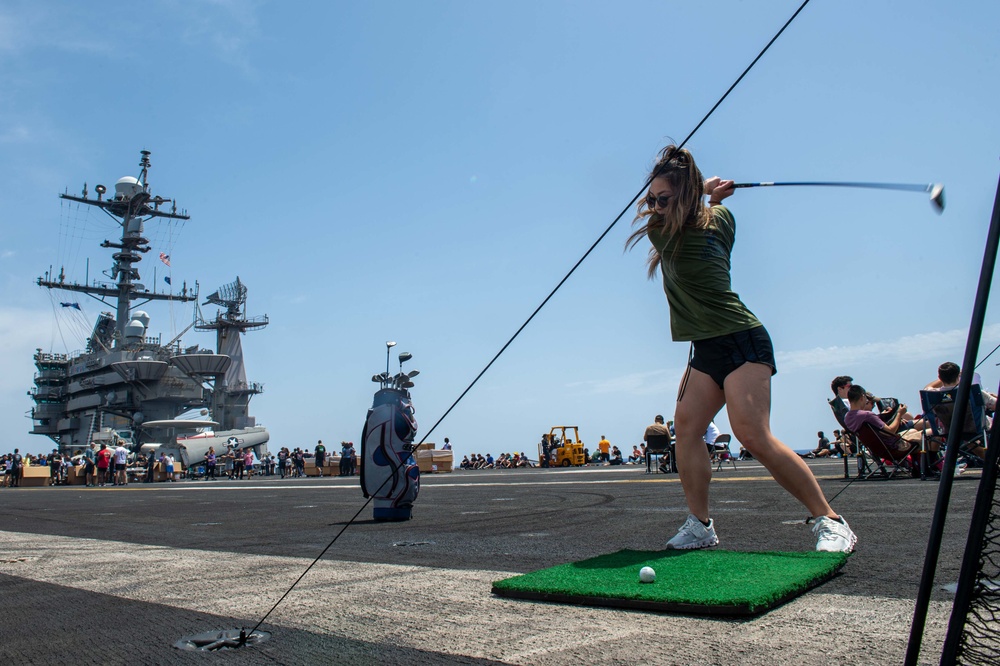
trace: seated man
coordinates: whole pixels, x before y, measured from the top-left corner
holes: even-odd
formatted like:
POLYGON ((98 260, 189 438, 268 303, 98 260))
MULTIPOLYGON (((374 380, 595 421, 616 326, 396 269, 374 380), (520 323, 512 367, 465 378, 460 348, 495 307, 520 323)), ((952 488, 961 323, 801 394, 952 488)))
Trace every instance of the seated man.
POLYGON ((846 431, 835 429, 833 432, 834 438, 831 443, 836 450, 839 451, 842 457, 848 457, 852 454, 850 437, 846 431))
MULTIPOLYGON (((906 405, 899 404, 890 421, 886 422, 872 411, 876 399, 862 387, 854 384, 848 391, 848 398, 851 408, 845 416, 846 426, 853 432, 857 432, 863 424, 868 423, 877 431, 887 447, 897 450, 907 450, 914 444, 919 444, 923 435, 930 435, 911 421, 905 421, 906 405), (884 435, 896 434, 899 439, 884 435)), ((937 451, 939 447, 938 441, 928 439, 928 450, 937 451)))
MULTIPOLYGON (((938 379, 926 386, 924 390, 946 391, 958 386, 961 376, 960 366, 952 362, 945 362, 938 367, 938 379)), ((983 390, 981 385, 983 402, 986 412, 991 413, 995 412, 997 404, 997 396, 983 390)), ((986 450, 983 446, 972 447, 968 450, 980 458, 985 458, 986 450)), ((988 433, 992 426, 992 419, 986 415, 985 429, 988 433)), ((974 376, 974 385, 977 383, 974 376)))
MULTIPOLYGON (((665 441, 669 442, 672 434, 668 426, 664 425, 664 417, 661 415, 656 415, 654 419, 654 423, 647 427, 644 432, 643 438, 648 449, 651 438, 658 439, 667 438, 665 441)), ((661 458, 660 471, 669 472, 669 453, 661 454, 661 458)))
POLYGON ((817 447, 809 453, 804 456, 813 458, 826 457, 831 454, 830 447, 830 442, 822 430, 817 433, 818 439, 817 447))
MULTIPOLYGON (((838 376, 833 379, 831 383, 831 388, 836 397, 839 398, 848 409, 850 408, 848 393, 849 389, 853 386, 853 379, 849 376, 838 376)), ((899 407, 898 402, 893 399, 885 399, 873 398, 874 403, 873 408, 877 407, 880 411, 879 414, 883 421, 887 423, 894 418, 899 407)), ((912 421, 916 417, 906 412, 904 407, 902 417, 904 421, 912 421)), ((928 425, 918 421, 918 428, 921 424, 925 427, 928 425)), ((841 423, 849 428, 850 424, 841 423)))
POLYGON ((833 379, 831 383, 831 388, 834 394, 837 398, 841 399, 845 407, 849 409, 849 405, 847 396, 847 392, 853 384, 852 385, 853 379, 849 376, 838 376, 833 379))
MULTIPOLYGON (((961 375, 960 366, 952 362, 945 362, 940 365, 938 369, 938 379, 927 385, 924 390, 937 390, 944 391, 957 387, 960 381, 961 375)), ((982 392, 983 402, 986 410, 989 414, 995 412, 997 403, 997 396, 983 389, 982 383, 978 373, 974 373, 973 384, 979 385, 982 392)), ((991 427, 987 424, 987 428, 991 427)))

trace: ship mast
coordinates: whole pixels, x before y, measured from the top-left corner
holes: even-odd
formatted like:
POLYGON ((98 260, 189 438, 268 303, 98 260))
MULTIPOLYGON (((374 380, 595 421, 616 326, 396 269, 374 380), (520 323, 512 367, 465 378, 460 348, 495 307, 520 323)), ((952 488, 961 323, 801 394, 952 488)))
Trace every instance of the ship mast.
POLYGON ((89 199, 85 184, 81 197, 60 193, 60 198, 101 208, 123 228, 120 244, 105 240, 100 246, 119 250, 113 255, 114 263, 111 276, 115 283, 82 284, 65 282, 61 273, 57 281, 39 277, 36 284, 48 288, 84 293, 106 303, 109 297, 116 301, 116 330, 114 344, 116 348, 124 344, 132 302, 141 299, 145 302, 156 300, 194 301, 198 298, 197 293, 184 287, 180 293, 160 293, 150 291, 137 282, 140 278, 136 264, 141 261, 142 255, 150 250, 149 240, 143 237, 143 224, 154 217, 186 220, 191 218, 184 212, 178 213, 172 200, 150 195, 147 179, 150 151, 142 150, 139 178, 123 177, 116 184, 114 197, 105 199, 106 188, 102 185, 96 185, 97 199, 89 199), (160 210, 164 203, 172 203, 170 210, 160 210))
POLYGON ((217 353, 229 356, 233 361, 212 394, 212 415, 221 424, 223 429, 239 428, 254 424, 253 418, 249 416, 249 402, 252 397, 263 392, 263 384, 247 382, 243 357, 241 334, 266 327, 269 322, 267 315, 246 317, 247 289, 238 276, 234 282, 223 286, 208 296, 205 304, 213 304, 226 309, 217 313, 215 321, 201 321, 195 326, 196 330, 215 330, 217 339, 217 353))

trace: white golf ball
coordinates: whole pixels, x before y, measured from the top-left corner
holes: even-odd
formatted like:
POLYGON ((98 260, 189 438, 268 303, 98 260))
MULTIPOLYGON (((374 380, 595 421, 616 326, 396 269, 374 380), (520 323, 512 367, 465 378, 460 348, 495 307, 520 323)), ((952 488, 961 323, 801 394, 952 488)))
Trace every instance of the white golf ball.
POLYGON ((642 583, 651 583, 655 582, 656 576, 655 570, 652 568, 647 566, 641 568, 639 572, 639 578, 642 583))

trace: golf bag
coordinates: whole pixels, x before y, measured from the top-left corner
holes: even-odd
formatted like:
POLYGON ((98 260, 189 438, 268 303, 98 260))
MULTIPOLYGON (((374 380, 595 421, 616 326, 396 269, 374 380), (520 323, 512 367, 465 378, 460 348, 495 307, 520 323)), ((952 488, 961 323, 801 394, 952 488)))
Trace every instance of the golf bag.
POLYGON ((376 392, 361 438, 361 467, 360 483, 365 498, 374 497, 374 521, 403 521, 411 518, 411 509, 419 490, 419 470, 413 458, 413 442, 417 426, 410 397, 406 389, 384 388, 376 392))

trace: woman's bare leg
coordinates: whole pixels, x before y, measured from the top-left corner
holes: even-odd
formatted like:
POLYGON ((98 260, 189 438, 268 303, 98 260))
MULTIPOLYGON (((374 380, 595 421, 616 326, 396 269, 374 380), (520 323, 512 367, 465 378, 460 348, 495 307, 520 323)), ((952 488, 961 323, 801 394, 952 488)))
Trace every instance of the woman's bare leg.
POLYGON ((833 518, 839 516, 831 508, 811 471, 801 458, 772 434, 769 423, 770 409, 771 367, 758 363, 745 363, 726 377, 724 387, 730 424, 734 435, 771 474, 779 484, 805 505, 813 517, 827 516, 833 518))
POLYGON ((676 463, 690 513, 706 524, 709 520, 709 485, 712 475, 710 459, 704 437, 708 425, 725 403, 725 395, 710 376, 697 370, 689 369, 686 385, 682 382, 674 418, 676 441, 676 463))

